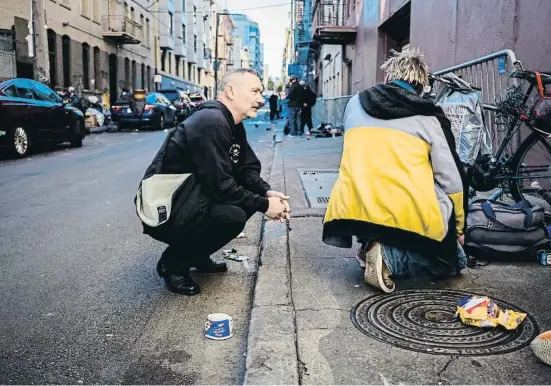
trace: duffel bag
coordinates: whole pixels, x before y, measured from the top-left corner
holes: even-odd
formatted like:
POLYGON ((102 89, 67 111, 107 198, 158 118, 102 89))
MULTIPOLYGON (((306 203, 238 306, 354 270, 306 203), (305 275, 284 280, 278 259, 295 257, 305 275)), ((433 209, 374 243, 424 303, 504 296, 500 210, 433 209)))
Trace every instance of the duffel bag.
POLYGON ((484 253, 496 253, 514 255, 523 255, 529 253, 535 253, 538 249, 547 247, 549 243, 549 237, 544 220, 545 213, 543 207, 539 205, 532 205, 526 200, 513 204, 507 204, 502 202, 479 199, 470 203, 467 218, 467 229, 465 237, 465 246, 468 253, 475 256, 484 253))

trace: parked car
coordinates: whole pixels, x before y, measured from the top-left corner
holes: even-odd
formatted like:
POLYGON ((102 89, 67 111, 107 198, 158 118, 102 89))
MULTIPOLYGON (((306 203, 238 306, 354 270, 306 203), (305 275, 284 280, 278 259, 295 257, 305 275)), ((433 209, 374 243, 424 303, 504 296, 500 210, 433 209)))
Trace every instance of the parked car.
POLYGON ((180 122, 184 121, 191 113, 191 101, 187 95, 182 91, 178 89, 164 89, 158 91, 166 96, 172 104, 176 107, 177 111, 177 121, 180 122))
POLYGON ((63 102, 62 98, 53 90, 44 84, 30 79, 16 78, 0 83, 0 146, 7 147, 12 154, 19 157, 26 157, 38 143, 57 143, 70 142, 72 147, 81 147, 85 134, 84 116, 81 111, 63 102))
POLYGON ((119 130, 127 128, 136 128, 140 129, 150 127, 160 130, 166 127, 173 127, 176 123, 176 116, 177 110, 167 98, 162 94, 157 92, 153 92, 146 95, 145 101, 140 102, 132 99, 124 100, 120 100, 111 107, 111 118, 113 122, 118 124, 119 130))
POLYGON ((203 94, 197 93, 190 93, 188 95, 192 103, 192 108, 198 107, 201 104, 207 100, 205 96, 203 94))

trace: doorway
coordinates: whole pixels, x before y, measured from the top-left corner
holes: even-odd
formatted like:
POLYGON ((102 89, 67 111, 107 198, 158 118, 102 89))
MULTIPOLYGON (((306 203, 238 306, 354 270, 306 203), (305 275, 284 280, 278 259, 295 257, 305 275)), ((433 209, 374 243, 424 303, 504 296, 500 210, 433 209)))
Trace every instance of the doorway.
POLYGON ((117 102, 118 96, 118 81, 117 76, 118 60, 116 54, 109 54, 109 82, 110 102, 110 106, 117 102))

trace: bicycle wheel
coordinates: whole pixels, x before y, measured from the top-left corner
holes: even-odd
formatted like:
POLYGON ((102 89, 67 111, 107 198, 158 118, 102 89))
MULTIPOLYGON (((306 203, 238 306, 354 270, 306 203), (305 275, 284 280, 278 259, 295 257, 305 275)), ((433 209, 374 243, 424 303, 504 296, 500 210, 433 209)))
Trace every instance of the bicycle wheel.
POLYGON ((509 183, 511 196, 517 201, 529 198, 543 199, 551 205, 551 139, 535 131, 533 131, 521 144, 515 153, 511 162, 513 175, 509 183))

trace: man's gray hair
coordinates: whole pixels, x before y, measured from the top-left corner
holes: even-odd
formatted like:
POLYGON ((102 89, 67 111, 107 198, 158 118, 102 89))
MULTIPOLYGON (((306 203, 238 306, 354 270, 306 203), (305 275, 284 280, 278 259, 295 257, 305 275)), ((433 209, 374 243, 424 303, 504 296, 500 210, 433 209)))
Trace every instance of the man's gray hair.
POLYGON ((424 56, 419 50, 418 48, 408 48, 401 52, 397 52, 391 57, 380 67, 388 76, 388 80, 402 80, 414 85, 417 85, 423 87, 428 85, 429 68, 425 61, 424 56))
POLYGON ((240 68, 226 73, 220 80, 217 87, 218 93, 221 93, 229 83, 229 82, 234 75, 239 74, 251 74, 257 76, 260 80, 260 77, 258 73, 253 69, 249 68, 240 68))

